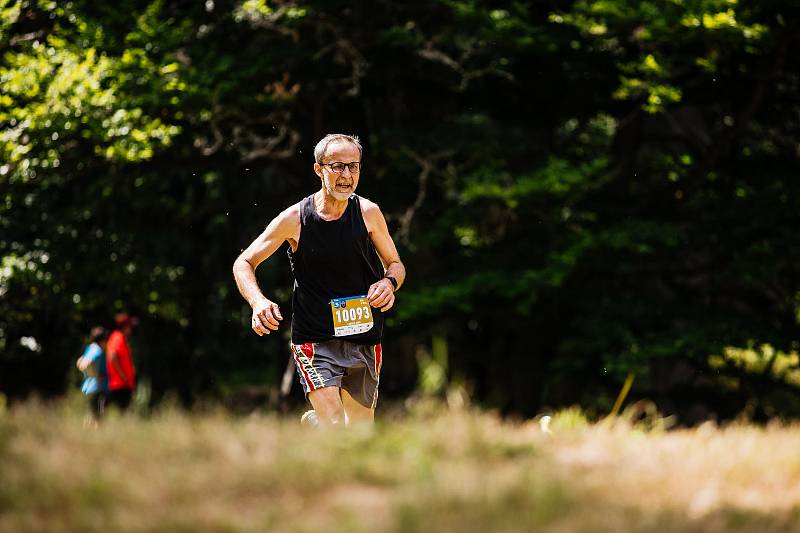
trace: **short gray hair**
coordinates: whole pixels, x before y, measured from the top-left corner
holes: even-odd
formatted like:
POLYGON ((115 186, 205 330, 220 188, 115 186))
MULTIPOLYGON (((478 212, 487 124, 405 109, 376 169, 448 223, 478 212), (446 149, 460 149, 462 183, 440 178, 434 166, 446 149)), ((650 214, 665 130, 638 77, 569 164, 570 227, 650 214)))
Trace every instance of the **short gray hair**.
POLYGON ((325 155, 327 148, 332 142, 343 141, 350 142, 358 148, 360 158, 362 155, 362 147, 359 139, 357 135, 337 134, 328 134, 317 143, 314 149, 314 157, 316 163, 322 163, 322 159, 325 155))

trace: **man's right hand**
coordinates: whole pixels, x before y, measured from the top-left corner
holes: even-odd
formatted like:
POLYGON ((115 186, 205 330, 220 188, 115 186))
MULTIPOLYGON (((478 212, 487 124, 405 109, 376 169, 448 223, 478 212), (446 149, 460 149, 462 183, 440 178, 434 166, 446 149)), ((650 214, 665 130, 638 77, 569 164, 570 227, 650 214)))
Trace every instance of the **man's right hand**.
POLYGON ((274 331, 278 329, 279 323, 283 318, 277 304, 268 300, 265 300, 253 307, 252 319, 251 321, 252 329, 260 336, 270 333, 270 330, 274 331))

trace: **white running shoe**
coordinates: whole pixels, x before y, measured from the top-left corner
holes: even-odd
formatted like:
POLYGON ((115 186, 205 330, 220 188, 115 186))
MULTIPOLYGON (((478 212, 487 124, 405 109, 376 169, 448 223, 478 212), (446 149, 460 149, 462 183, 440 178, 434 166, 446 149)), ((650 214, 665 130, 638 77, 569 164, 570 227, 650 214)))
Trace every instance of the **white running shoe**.
POLYGON ((315 427, 313 428, 319 427, 319 420, 315 410, 309 410, 304 413, 301 417, 301 425, 309 427, 315 427))

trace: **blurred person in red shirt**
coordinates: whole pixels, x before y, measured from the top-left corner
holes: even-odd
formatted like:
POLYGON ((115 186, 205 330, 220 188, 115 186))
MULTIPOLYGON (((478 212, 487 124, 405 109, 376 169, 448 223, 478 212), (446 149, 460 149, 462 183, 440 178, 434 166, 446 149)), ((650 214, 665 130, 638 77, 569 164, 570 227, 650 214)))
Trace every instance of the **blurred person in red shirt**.
POLYGON ((139 320, 125 313, 120 313, 115 316, 116 329, 112 332, 108 340, 106 354, 107 352, 106 362, 108 378, 108 395, 107 404, 117 406, 124 411, 129 407, 135 385, 135 370, 129 345, 127 340, 139 320))

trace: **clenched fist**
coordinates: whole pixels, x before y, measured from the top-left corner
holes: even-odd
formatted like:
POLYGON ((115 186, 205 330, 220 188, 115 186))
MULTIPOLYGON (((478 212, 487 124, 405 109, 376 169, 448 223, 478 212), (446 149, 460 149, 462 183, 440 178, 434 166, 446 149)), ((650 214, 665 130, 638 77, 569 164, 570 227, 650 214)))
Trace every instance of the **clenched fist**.
POLYGON ((278 305, 271 301, 265 300, 253 307, 252 320, 252 328, 260 337, 278 329, 280 321, 283 319, 278 305))

